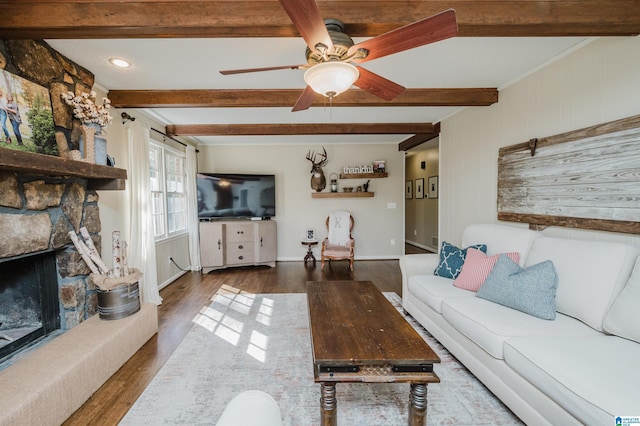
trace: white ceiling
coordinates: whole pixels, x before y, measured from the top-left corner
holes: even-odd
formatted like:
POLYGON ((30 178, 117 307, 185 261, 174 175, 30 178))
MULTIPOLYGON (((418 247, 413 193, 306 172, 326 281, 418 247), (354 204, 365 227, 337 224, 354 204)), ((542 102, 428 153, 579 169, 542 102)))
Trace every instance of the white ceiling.
MULTIPOLYGON (((94 73, 96 83, 108 90, 239 89, 304 89, 303 70, 284 70, 224 76, 218 70, 304 64, 305 42, 300 38, 189 39, 164 39, 46 40, 54 49, 94 73), (133 63, 129 69, 118 69, 107 61, 114 57, 120 57, 133 63)), ((457 37, 368 62, 362 66, 407 88, 461 88, 484 87, 502 89, 536 69, 560 57, 589 41, 586 37, 488 38, 467 38, 457 37)), ((317 107, 294 113, 288 108, 160 108, 144 110, 163 124, 340 123, 363 123, 438 122, 459 109, 455 107, 344 107, 328 108, 317 107)), ((204 136, 191 138, 198 144, 281 143, 319 143, 347 142, 351 143, 402 142, 409 135, 324 135, 318 136, 204 136)))

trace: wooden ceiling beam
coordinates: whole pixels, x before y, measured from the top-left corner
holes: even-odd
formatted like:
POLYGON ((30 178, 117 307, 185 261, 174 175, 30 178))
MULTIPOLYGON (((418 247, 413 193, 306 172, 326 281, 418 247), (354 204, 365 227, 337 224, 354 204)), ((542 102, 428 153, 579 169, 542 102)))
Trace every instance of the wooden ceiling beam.
POLYGON ((428 133, 419 133, 399 143, 398 150, 401 151, 406 151, 410 149, 420 145, 439 136, 440 132, 440 123, 436 123, 434 126, 433 131, 428 133))
MULTIPOLYGON (((246 89, 226 90, 111 90, 108 95, 114 108, 195 108, 270 107, 292 107, 302 92, 302 89, 276 89, 260 90, 246 89)), ((345 92, 333 99, 332 107, 353 107, 374 106, 378 107, 417 106, 487 106, 498 102, 498 90, 494 88, 441 88, 437 89, 408 89, 391 101, 386 101, 362 90, 356 89, 345 92)), ((317 94, 313 106, 326 107, 327 99, 317 94)))
POLYGON ((215 136, 266 135, 324 135, 347 134, 401 134, 434 133, 434 125, 430 123, 342 123, 320 124, 310 124, 200 124, 168 125, 165 129, 166 134, 172 136, 215 136))
MULTIPOLYGON (((141 38, 196 37, 295 37, 300 36, 277 0, 248 1, 212 0, 99 0, 0 0, 2 15, 0 22, 0 38, 43 38, 112 38, 135 37, 141 38)), ((460 36, 481 36, 502 37, 525 36, 602 36, 635 35, 640 34, 640 3, 636 0, 485 0, 430 0, 401 2, 384 0, 346 1, 317 1, 323 17, 341 19, 346 25, 345 31, 353 37, 369 37, 378 35, 450 8, 456 9, 460 36)))

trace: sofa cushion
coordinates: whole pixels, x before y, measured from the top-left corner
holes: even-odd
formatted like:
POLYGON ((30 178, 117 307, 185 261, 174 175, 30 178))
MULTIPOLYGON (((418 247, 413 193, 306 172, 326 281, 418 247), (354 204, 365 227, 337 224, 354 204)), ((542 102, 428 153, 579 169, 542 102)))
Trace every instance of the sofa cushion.
POLYGON ((640 307, 640 256, 636 261, 634 269, 628 282, 612 306, 604 322, 604 330, 609 333, 640 343, 640 322, 637 311, 640 307))
POLYGON ((623 415, 637 415, 640 398, 640 370, 637 366, 640 358, 640 345, 625 339, 601 334, 597 336, 585 337, 574 336, 552 337, 520 337, 507 340, 504 351, 505 360, 508 365, 528 381, 549 396, 584 424, 600 425, 615 424, 613 417, 623 415))
POLYGON ((440 314, 442 310, 441 305, 443 300, 452 297, 474 297, 476 293, 455 287, 453 287, 451 279, 432 275, 420 275, 410 277, 408 284, 408 289, 415 297, 435 311, 440 314))
POLYGON ((511 252, 519 252, 521 257, 519 265, 524 266, 533 241, 543 236, 542 233, 523 228, 498 224, 474 224, 465 228, 462 240, 463 247, 481 243, 488 245, 486 253, 491 256, 497 254, 511 252))
MULTIPOLYGON (((453 285, 460 288, 472 291, 477 291, 489 275, 499 258, 500 254, 489 256, 479 250, 477 250, 469 247, 461 272, 454 281, 453 285)), ((503 253, 517 264, 520 260, 520 254, 515 251, 510 253, 503 253)))
POLYGON ((515 336, 591 336, 601 334, 574 318, 558 314, 554 321, 547 321, 501 305, 476 297, 466 297, 464 298, 447 298, 442 303, 442 315, 447 322, 486 351, 495 358, 503 360, 503 352, 504 342, 508 339, 515 336))
MULTIPOLYGON (((469 247, 462 249, 443 240, 441 247, 439 256, 440 262, 434 271, 434 275, 454 279, 457 277, 461 270, 465 260, 467 250, 469 247)), ((470 247, 483 251, 481 252, 486 252, 487 246, 483 244, 477 244, 470 247)))
POLYGON ((554 301, 557 284, 557 274, 551 261, 542 262, 523 269, 506 255, 500 255, 494 268, 478 291, 477 296, 532 315, 542 319, 551 320, 555 318, 555 305, 554 301))
POLYGON ((602 331, 603 321, 613 302, 629 278, 639 250, 627 244, 544 237, 534 240, 532 247, 526 262, 527 266, 551 259, 558 274, 558 285, 555 302, 557 311, 581 320, 595 329, 602 331))

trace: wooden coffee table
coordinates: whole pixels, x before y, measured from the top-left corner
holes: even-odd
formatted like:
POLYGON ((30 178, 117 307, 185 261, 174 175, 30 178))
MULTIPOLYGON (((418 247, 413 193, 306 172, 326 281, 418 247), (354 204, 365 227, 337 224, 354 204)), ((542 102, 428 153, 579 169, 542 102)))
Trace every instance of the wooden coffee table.
POLYGON ((370 281, 308 281, 307 293, 313 356, 315 382, 321 384, 321 425, 326 426, 337 424, 336 383, 410 383, 408 425, 426 425, 427 409, 427 383, 440 383, 439 377, 433 372, 433 364, 441 362, 439 358, 423 339, 370 281))

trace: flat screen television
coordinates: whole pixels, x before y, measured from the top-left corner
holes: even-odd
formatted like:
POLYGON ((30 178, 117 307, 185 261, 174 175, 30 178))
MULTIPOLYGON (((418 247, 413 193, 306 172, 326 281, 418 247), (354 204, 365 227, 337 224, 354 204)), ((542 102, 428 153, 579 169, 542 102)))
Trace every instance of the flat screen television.
POLYGON ((255 217, 268 218, 274 217, 276 212, 275 197, 275 175, 253 174, 206 173, 197 173, 198 216, 200 220, 226 218, 251 218, 255 217))

